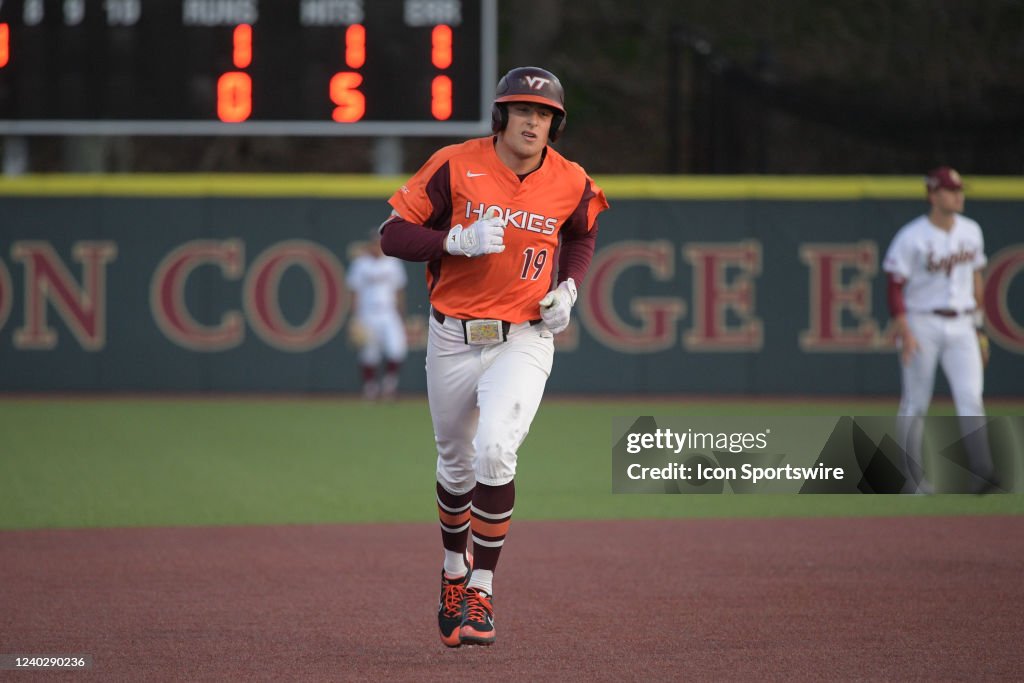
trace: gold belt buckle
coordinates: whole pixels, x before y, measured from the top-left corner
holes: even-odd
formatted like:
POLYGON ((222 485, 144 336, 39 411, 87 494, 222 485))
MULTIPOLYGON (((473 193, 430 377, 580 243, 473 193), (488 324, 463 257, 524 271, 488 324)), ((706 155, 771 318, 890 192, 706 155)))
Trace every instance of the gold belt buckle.
POLYGON ((474 345, 492 345, 504 342, 502 324, 500 320, 485 319, 465 320, 464 323, 465 340, 467 344, 474 345))

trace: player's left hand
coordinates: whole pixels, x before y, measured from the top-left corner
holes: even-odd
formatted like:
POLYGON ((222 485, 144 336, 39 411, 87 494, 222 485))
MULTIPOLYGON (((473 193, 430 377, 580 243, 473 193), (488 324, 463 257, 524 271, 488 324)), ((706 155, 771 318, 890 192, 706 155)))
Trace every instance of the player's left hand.
POLYGON ((548 292, 539 303, 541 317, 547 327, 553 334, 557 334, 565 330, 569 324, 571 308, 575 304, 577 297, 577 292, 574 280, 570 278, 561 283, 554 289, 548 292))
POLYGON ((353 347, 360 348, 366 344, 369 340, 369 334, 365 326, 357 320, 353 319, 349 322, 348 331, 348 340, 353 347))
POLYGON ((990 357, 990 342, 988 337, 984 332, 979 330, 977 333, 980 353, 982 359, 983 367, 987 367, 990 357))

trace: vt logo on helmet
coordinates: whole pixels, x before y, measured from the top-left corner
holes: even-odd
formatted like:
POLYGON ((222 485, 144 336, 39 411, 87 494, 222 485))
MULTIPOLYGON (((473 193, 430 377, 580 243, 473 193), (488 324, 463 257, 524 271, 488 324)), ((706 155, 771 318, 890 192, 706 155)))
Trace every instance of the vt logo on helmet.
POLYGON ((558 78, 550 72, 538 67, 516 67, 502 77, 497 85, 492 112, 492 131, 496 133, 505 129, 508 123, 507 102, 531 102, 545 105, 555 110, 548 137, 553 143, 564 129, 566 121, 566 113, 564 105, 564 91, 558 78))

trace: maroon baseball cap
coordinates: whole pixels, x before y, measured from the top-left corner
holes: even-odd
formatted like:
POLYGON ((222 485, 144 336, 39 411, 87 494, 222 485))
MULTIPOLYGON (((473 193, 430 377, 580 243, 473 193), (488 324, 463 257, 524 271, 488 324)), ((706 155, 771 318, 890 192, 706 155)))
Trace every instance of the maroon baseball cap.
POLYGON ((964 186, 960 174, 954 169, 948 166, 940 166, 928 172, 925 179, 925 183, 928 191, 933 191, 939 189, 961 190, 964 186))

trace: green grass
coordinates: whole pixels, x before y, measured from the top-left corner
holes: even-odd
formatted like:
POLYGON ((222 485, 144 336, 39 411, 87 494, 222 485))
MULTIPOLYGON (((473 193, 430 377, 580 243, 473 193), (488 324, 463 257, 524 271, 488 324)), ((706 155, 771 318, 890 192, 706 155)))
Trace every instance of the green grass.
MULTIPOLYGON (((94 399, 0 399, 0 529, 17 528, 434 521, 433 487, 436 453, 425 399, 378 406, 347 399, 243 399, 100 398, 94 399)), ((519 457, 516 511, 517 519, 940 514, 1023 514, 1024 495, 919 497, 836 495, 611 495, 611 419, 643 415, 851 415, 890 414, 895 406, 877 402, 816 402, 586 401, 550 398, 545 401, 519 457)), ((992 405, 991 414, 1021 414, 1024 404, 992 405)), ((950 413, 950 407, 939 405, 935 413, 950 413)))

